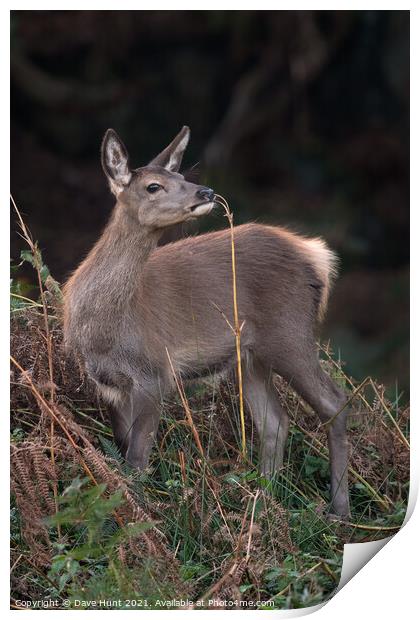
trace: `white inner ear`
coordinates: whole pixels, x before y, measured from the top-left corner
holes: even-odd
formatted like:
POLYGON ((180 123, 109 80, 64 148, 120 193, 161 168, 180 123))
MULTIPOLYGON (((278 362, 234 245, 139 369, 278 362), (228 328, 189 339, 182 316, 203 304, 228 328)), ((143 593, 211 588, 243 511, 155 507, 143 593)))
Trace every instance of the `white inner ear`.
POLYGON ((121 149, 120 145, 118 142, 111 138, 108 143, 106 149, 107 165, 112 172, 114 184, 127 185, 130 181, 132 175, 128 168, 128 162, 127 158, 121 149))
POLYGON ((164 166, 168 171, 172 171, 174 169, 178 167, 180 159, 182 156, 187 146, 189 139, 189 133, 187 132, 185 136, 181 140, 178 145, 175 149, 171 154, 168 163, 164 166))

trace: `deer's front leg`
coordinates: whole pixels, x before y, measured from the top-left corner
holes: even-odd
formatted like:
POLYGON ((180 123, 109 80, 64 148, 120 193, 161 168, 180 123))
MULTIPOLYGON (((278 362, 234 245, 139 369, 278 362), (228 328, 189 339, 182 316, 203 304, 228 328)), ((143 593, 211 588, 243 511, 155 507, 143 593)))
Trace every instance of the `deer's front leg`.
POLYGON ((161 399, 156 385, 151 384, 141 388, 137 387, 134 389, 127 404, 130 421, 130 429, 128 439, 128 447, 126 455, 127 462, 132 466, 141 470, 147 467, 151 450, 154 442, 159 422, 161 407, 161 399))
POLYGON ((114 437, 114 441, 120 451, 122 456, 125 458, 127 453, 129 436, 130 435, 131 413, 126 404, 116 404, 114 403, 110 414, 113 433, 114 437))

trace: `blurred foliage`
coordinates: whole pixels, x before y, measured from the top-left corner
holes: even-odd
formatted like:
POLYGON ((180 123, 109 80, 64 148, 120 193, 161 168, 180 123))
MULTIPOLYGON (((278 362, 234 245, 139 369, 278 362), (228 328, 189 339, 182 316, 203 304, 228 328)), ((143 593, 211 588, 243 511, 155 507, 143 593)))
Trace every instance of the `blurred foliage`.
MULTIPOLYGON (((396 387, 397 398, 408 391, 409 63, 409 11, 13 11, 11 19, 12 137, 12 191, 46 257, 54 276, 62 281, 91 246, 108 216, 113 203, 100 169, 98 153, 101 136, 109 125, 118 131, 130 150, 134 167, 146 163, 186 123, 192 128, 192 141, 186 157, 186 167, 201 161, 201 178, 228 198, 237 222, 255 219, 286 225, 307 234, 322 234, 340 255, 342 268, 323 333, 346 358, 349 372, 359 378, 369 373, 396 387)), ((199 224, 204 229, 227 225, 223 217, 217 216, 199 224)), ((12 234, 13 257, 17 260, 22 246, 18 235, 12 234)))

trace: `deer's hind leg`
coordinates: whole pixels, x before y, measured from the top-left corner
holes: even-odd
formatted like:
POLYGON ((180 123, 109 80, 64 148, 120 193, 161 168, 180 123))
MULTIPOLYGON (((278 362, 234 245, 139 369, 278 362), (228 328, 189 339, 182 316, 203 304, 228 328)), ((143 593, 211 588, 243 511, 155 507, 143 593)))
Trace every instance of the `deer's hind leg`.
POLYGON ((254 361, 251 368, 245 368, 243 385, 245 402, 255 424, 260 442, 260 469, 263 474, 270 476, 282 467, 284 451, 288 433, 289 421, 288 415, 281 405, 273 385, 271 371, 254 361))
POLYGON ((344 393, 321 368, 318 361, 311 375, 297 377, 291 381, 296 390, 309 403, 325 425, 327 431, 330 463, 331 489, 331 497, 332 513, 347 518, 350 514, 348 483, 348 461, 347 420, 348 410, 345 406, 347 399, 344 393))
POLYGON ((306 340, 293 343, 292 345, 283 348, 283 358, 274 370, 286 379, 296 391, 315 411, 327 430, 330 462, 331 486, 331 498, 332 512, 343 517, 348 517, 350 513, 348 485, 348 448, 346 427, 348 410, 345 406, 347 399, 345 394, 321 367, 319 361, 315 341, 306 340))

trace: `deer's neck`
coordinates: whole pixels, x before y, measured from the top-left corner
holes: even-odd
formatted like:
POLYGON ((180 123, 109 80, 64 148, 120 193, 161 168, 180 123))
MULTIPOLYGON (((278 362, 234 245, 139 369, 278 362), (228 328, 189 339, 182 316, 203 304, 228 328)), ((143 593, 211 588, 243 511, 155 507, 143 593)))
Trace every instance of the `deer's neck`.
POLYGON ((99 323, 102 317, 109 328, 113 315, 118 323, 122 317, 122 313, 129 307, 134 293, 139 284, 144 266, 151 252, 156 246, 160 235, 158 231, 141 227, 137 221, 131 216, 123 206, 117 203, 110 220, 101 237, 79 269, 79 273, 75 272, 80 286, 76 286, 78 301, 83 307, 82 312, 88 312, 99 323))

